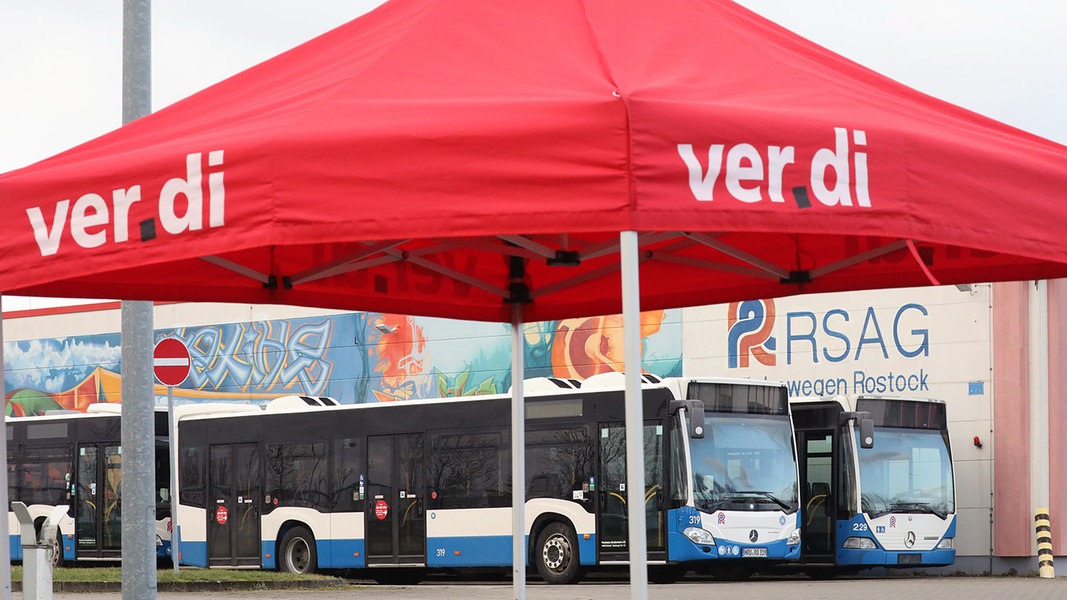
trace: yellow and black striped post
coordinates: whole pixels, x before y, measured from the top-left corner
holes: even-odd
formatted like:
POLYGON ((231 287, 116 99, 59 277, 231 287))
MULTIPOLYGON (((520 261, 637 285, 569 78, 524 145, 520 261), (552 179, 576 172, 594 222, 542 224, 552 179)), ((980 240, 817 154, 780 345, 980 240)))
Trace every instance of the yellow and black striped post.
POLYGON ((1049 509, 1045 508, 1038 508, 1035 513, 1035 529, 1037 544, 1038 566, 1038 573, 1040 578, 1054 578, 1053 552, 1051 526, 1049 513, 1049 509))

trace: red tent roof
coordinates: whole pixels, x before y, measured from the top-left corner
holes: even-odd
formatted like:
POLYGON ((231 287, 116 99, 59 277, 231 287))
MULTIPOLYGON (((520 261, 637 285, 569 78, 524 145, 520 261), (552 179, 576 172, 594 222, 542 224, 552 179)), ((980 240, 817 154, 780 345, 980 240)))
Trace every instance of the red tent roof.
POLYGON ((137 299, 266 302, 509 321, 508 302, 530 293, 527 320, 619 312, 617 232, 641 231, 642 307, 655 308, 833 290, 1051 277, 1067 275, 1067 242, 1060 233, 1067 221, 1067 148, 916 92, 824 49, 728 1, 562 0, 535 3, 419 0, 391 0, 374 11, 172 106, 40 163, 0 176, 0 292, 11 294, 137 299))

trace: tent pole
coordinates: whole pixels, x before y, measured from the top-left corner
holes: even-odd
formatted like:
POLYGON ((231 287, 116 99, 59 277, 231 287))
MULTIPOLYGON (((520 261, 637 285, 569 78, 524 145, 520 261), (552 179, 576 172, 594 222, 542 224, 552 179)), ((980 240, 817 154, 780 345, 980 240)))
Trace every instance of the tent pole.
POLYGON ((525 600, 526 596, 525 582, 526 576, 525 493, 525 425, 523 381, 524 375, 523 312, 523 304, 515 301, 512 305, 512 396, 511 400, 512 494, 512 510, 513 600, 525 600))
MULTIPOLYGON (((0 396, 3 400, 0 404, 3 410, 0 414, 5 415, 5 434, 0 436, 0 456, 4 457, 6 467, 0 470, 0 514, 6 515, 0 521, 0 565, 0 597, 4 600, 11 600, 12 594, 11 576, 10 537, 8 513, 10 499, 8 495, 8 460, 6 426, 6 401, 5 374, 3 358, 3 322, 2 309, 0 309, 0 396)), ((2 296, 0 296, 0 306, 2 306, 2 296)))
POLYGON ((631 594, 631 600, 648 600, 647 541, 645 502, 645 469, 641 372, 640 304, 638 239, 636 231, 625 231, 620 233, 620 261, 622 268, 622 286, 625 392, 626 472, 628 516, 628 534, 631 594))

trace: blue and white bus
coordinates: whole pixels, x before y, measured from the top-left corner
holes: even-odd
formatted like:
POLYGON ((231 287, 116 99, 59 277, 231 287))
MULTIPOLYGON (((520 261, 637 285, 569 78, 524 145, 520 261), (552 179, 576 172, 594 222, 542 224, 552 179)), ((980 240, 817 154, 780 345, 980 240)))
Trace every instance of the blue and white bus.
MULTIPOLYGON (((342 406, 328 398, 289 396, 274 400, 262 411, 182 417, 178 422, 180 504, 178 518, 181 563, 203 567, 253 566, 297 572, 333 569, 366 569, 365 574, 381 582, 418 581, 430 570, 511 567, 510 396, 498 395, 342 406)), ((645 506, 650 579, 670 581, 693 569, 738 572, 740 564, 797 560, 800 550, 798 476, 786 388, 774 382, 714 379, 661 379, 645 375, 643 389, 645 472, 645 506)), ((628 554, 623 376, 609 373, 583 382, 551 378, 526 381, 526 531, 529 563, 550 583, 572 583, 591 567, 627 564, 628 554)))
MULTIPOLYGON (((57 538, 53 541, 53 563, 105 561, 118 561, 121 556, 122 479, 121 404, 92 404, 86 413, 71 411, 54 411, 42 416, 6 418, 8 481, 9 500, 25 503, 37 530, 56 506, 67 506, 67 514, 58 524, 57 538)), ((157 559, 168 560, 170 551, 169 527, 170 523, 168 439, 168 420, 166 410, 155 412, 156 512, 156 539, 157 559)), ((11 560, 23 560, 19 524, 13 513, 8 514, 11 560)))
POLYGON ((821 398, 795 398, 790 400, 799 452, 803 530, 802 568, 813 576, 830 576, 874 567, 901 568, 948 566, 955 561, 956 512, 952 456, 947 426, 946 405, 941 401, 927 399, 843 395, 821 398))

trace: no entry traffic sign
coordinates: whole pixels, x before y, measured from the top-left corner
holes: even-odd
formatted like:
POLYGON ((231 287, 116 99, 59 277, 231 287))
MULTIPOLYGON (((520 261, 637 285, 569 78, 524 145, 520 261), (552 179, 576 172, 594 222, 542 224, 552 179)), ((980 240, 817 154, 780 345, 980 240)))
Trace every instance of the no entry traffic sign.
POLYGON ((191 364, 189 351, 185 344, 177 338, 165 338, 156 344, 153 354, 153 361, 154 375, 159 382, 168 386, 176 386, 181 384, 188 376, 191 364))

